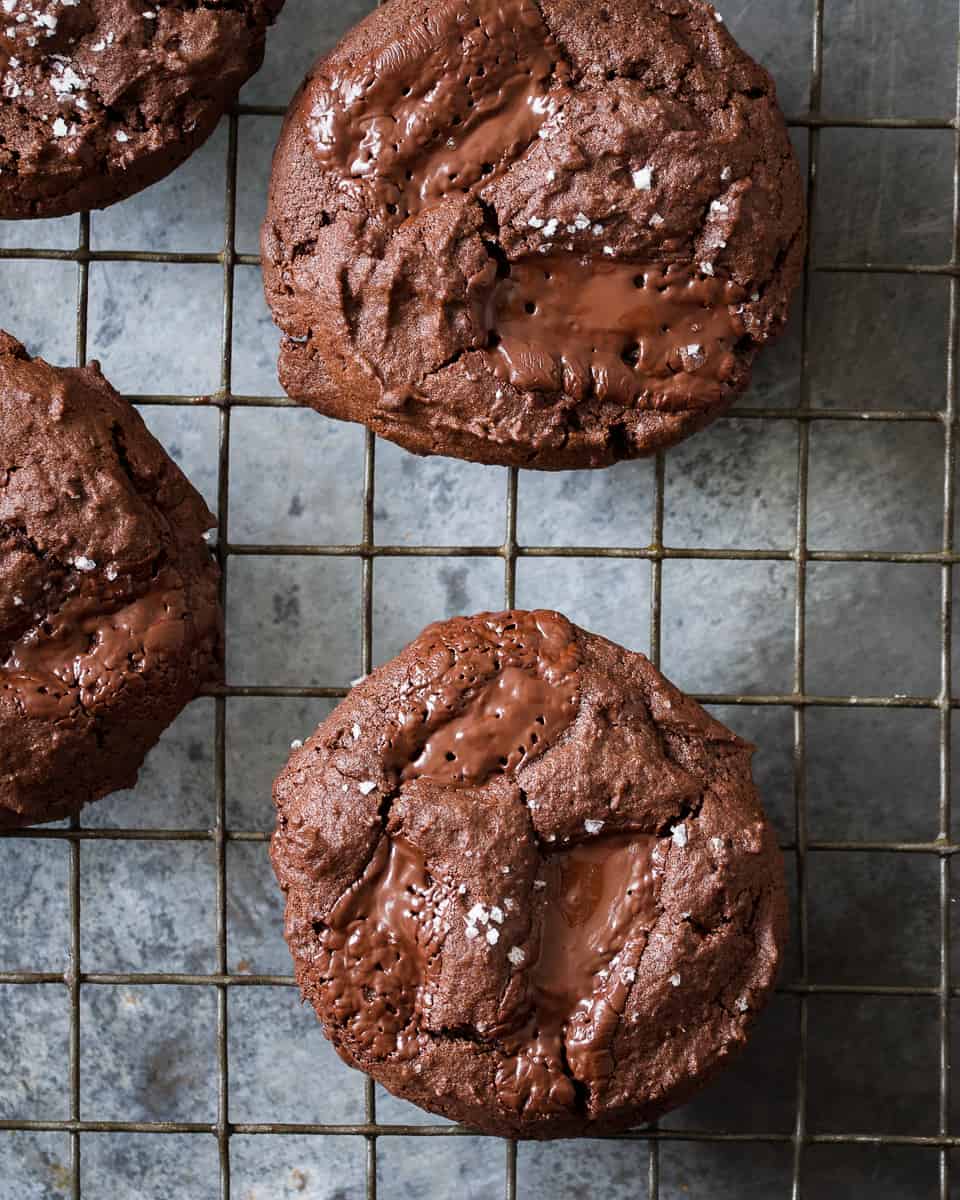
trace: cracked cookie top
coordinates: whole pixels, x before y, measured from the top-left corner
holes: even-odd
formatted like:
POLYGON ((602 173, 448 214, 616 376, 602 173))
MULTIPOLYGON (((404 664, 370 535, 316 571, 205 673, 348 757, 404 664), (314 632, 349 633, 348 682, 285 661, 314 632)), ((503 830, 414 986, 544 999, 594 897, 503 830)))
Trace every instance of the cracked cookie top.
POLYGON ((668 446, 724 411, 745 386, 757 348, 781 329, 802 262, 805 224, 799 173, 770 77, 739 49, 710 5, 697 0, 389 0, 316 64, 288 112, 275 158, 262 244, 266 295, 282 332, 280 375, 286 391, 329 415, 358 421, 414 451, 541 468, 599 466, 668 446))
POLYGON ((127 197, 165 176, 207 138, 243 83, 261 66, 267 27, 279 11, 283 0, 3 0, 0 16, 0 218, 54 217, 84 209, 102 207, 127 197))
POLYGON ((278 817, 271 857, 286 898, 286 932, 301 988, 342 1057, 404 1098, 492 1133, 515 1137, 549 1137, 614 1130, 652 1118, 690 1096, 740 1044, 774 982, 786 925, 782 864, 752 785, 749 747, 671 685, 648 660, 574 626, 558 613, 515 611, 449 620, 428 627, 401 655, 360 682, 310 739, 295 749, 274 787, 278 817))
POLYGON ((29 355, 13 337, 0 332, 0 827, 62 818, 108 792, 133 785, 146 752, 201 685, 220 677, 222 657, 218 569, 202 534, 215 523, 204 502, 147 429, 137 412, 108 385, 96 363, 82 369, 59 369, 29 355))

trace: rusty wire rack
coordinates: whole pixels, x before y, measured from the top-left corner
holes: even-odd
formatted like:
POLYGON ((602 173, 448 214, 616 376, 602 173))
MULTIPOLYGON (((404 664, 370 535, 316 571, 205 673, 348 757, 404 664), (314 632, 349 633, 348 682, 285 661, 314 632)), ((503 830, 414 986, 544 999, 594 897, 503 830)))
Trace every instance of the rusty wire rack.
MULTIPOLYGON (((783 847, 796 853, 799 979, 779 989, 797 997, 799 1046, 795 1087, 796 1115, 792 1133, 642 1128, 617 1137, 648 1144, 647 1195, 652 1200, 660 1195, 659 1145, 665 1141, 781 1143, 792 1147, 792 1197, 804 1195, 804 1151, 815 1144, 919 1146, 938 1156, 940 1200, 951 1194, 951 1150, 960 1148, 960 1137, 950 1135, 950 1001, 960 994, 950 975, 950 860, 960 849, 951 834, 951 725, 960 697, 953 695, 951 665, 953 633, 952 582, 958 555, 953 534, 960 312, 960 13, 958 17, 957 86, 953 116, 924 118, 834 116, 821 112, 825 0, 813 0, 808 110, 788 123, 808 131, 807 200, 812 225, 816 207, 820 131, 829 128, 954 131, 951 260, 939 264, 815 262, 808 248, 802 295, 800 391, 795 407, 737 407, 738 419, 794 423, 797 434, 797 484, 793 549, 670 548, 663 543, 665 474, 663 455, 657 455, 651 538, 646 546, 590 547, 521 545, 517 539, 518 471, 508 470, 503 544, 482 546, 384 545, 374 541, 374 436, 365 434, 361 542, 335 545, 231 544, 228 537, 230 414, 235 407, 291 407, 286 396, 234 394, 232 387, 234 268, 259 265, 258 256, 235 251, 238 127, 241 116, 282 116, 281 107, 237 104, 227 117, 225 229, 222 251, 210 253, 91 250, 89 212, 80 216, 77 249, 0 248, 0 259, 68 261, 77 267, 76 361, 87 362, 89 267, 92 262, 219 263, 223 272, 220 388, 210 396, 138 395, 129 398, 142 405, 208 405, 219 412, 218 483, 218 541, 224 601, 230 560, 237 555, 351 557, 361 561, 361 672, 372 669, 373 574, 376 558, 392 556, 487 556, 504 561, 504 605, 514 605, 517 560, 524 557, 574 557, 648 560, 651 564, 650 657, 660 663, 662 566, 667 560, 782 561, 794 563, 792 690, 781 694, 699 694, 706 705, 782 706, 792 712, 795 839, 783 847), (810 280, 815 273, 931 275, 949 279, 949 331, 945 369, 945 406, 939 410, 815 408, 810 405, 810 280), (809 997, 826 995, 927 997, 938 1000, 938 1122, 934 1137, 808 1132, 806 1116, 809 997), (937 695, 813 695, 805 689, 807 566, 817 562, 940 565, 940 688, 937 695), (806 713, 812 707, 926 709, 939 713, 939 834, 933 841, 818 841, 808 838, 806 814, 806 713), (857 550, 817 551, 807 546, 809 436, 811 421, 926 422, 942 426, 944 451, 943 532, 940 552, 909 553, 857 550), (938 862, 939 980, 933 987, 809 983, 806 863, 809 852, 871 851, 934 856, 938 862)), ((236 1134, 352 1135, 366 1142, 366 1200, 377 1197, 377 1148, 379 1138, 471 1135, 475 1131, 456 1125, 378 1124, 373 1081, 365 1079, 365 1120, 352 1124, 239 1123, 229 1121, 228 996, 237 987, 295 986, 292 976, 228 972, 226 843, 267 841, 268 833, 228 828, 226 817, 226 700, 235 697, 341 698, 345 687, 225 686, 209 690, 215 701, 215 823, 212 829, 86 828, 75 818, 68 827, 1 832, 3 838, 58 839, 69 843, 70 967, 64 972, 0 971, 0 985, 62 985, 70 995, 67 1120, 0 1120, 0 1131, 51 1131, 70 1136, 69 1195, 81 1198, 81 1138, 104 1133, 193 1134, 217 1139, 221 1200, 231 1196, 230 1138, 236 1134), (89 986, 167 984, 214 989, 217 997, 217 1118, 214 1122, 89 1120, 80 1111, 80 992, 89 986), (216 858, 216 972, 206 974, 81 971, 80 966, 80 842, 86 840, 202 841, 212 843, 216 858)), ((504 1196, 518 1198, 516 1142, 504 1142, 504 1196)))

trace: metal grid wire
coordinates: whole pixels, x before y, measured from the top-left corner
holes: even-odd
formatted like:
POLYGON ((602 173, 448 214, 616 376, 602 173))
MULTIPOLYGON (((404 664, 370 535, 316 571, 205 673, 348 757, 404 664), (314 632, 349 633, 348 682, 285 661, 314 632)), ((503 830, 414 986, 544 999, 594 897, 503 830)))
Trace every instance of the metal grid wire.
MULTIPOLYGON (((802 296, 800 399, 794 408, 737 407, 738 418, 795 423, 797 434, 797 484, 793 549, 672 548, 663 544, 665 474, 663 454, 657 456, 651 538, 646 546, 592 547, 520 545, 517 539, 518 471, 507 471, 505 540, 498 546, 379 545, 374 540, 374 436, 365 432, 362 538, 356 545, 231 544, 228 539, 230 416, 234 407, 291 407, 287 397, 234 394, 232 387, 234 279, 237 265, 258 266, 259 257, 235 251, 238 126, 241 117, 283 115, 276 106, 236 105, 228 117, 224 243, 219 254, 91 250, 89 213, 81 214, 76 250, 0 248, 0 259, 69 261, 77 266, 76 361, 86 363, 90 262, 219 263, 223 272, 220 388, 210 396, 155 395, 130 397, 140 405, 213 405, 219 412, 218 540, 224 602, 231 558, 239 555, 346 556, 361 560, 361 671, 368 674, 372 665, 373 574, 376 558, 391 556, 489 556, 504 561, 504 605, 514 605, 517 560, 522 557, 641 559, 651 562, 650 658, 659 664, 663 561, 674 559, 793 562, 795 578, 793 613, 793 687, 783 694, 698 694, 702 704, 784 707, 792 711, 795 841, 783 847, 795 852, 798 898, 799 978, 779 989, 797 997, 799 1032, 793 1134, 644 1128, 617 1137, 648 1144, 648 1200, 660 1196, 659 1145, 665 1141, 775 1143, 792 1145, 792 1197, 804 1195, 804 1154, 812 1144, 922 1147, 938 1155, 940 1200, 950 1194, 950 1153, 960 1142, 949 1134, 950 1080, 950 1000, 960 994, 950 977, 950 860, 960 847, 951 837, 951 725, 960 697, 951 695, 952 579, 957 556, 953 536, 958 350, 960 339, 960 26, 953 116, 938 118, 835 117, 822 112, 824 0, 813 0, 808 111, 788 124, 809 130, 807 198, 812 227, 815 212, 821 129, 954 130, 951 260, 940 264, 813 262, 808 249, 802 296), (814 273, 942 276, 949 279, 949 331, 945 370, 945 408, 937 411, 820 409, 810 407, 811 280, 814 273), (936 1136, 900 1136, 851 1133, 812 1134, 807 1129, 808 1000, 817 995, 937 998, 939 1116, 936 1136), (935 709, 939 715, 939 833, 934 841, 815 841, 808 838, 806 812, 806 715, 810 707, 935 709), (937 695, 811 695, 805 687, 807 568, 810 562, 940 565, 940 688, 937 695), (811 421, 936 423, 944 430, 943 540, 940 552, 906 553, 861 550, 817 551, 807 547, 809 437, 811 421), (809 852, 869 851, 935 856, 939 864, 939 980, 934 986, 889 986, 810 983, 808 970, 807 857, 809 852)), ((219 1150, 220 1197, 230 1200, 230 1136, 271 1134, 349 1135, 366 1141, 366 1200, 377 1197, 377 1145, 381 1137, 452 1137, 475 1134, 463 1126, 378 1124, 373 1081, 365 1079, 365 1120, 352 1124, 237 1123, 229 1121, 228 994, 233 987, 295 986, 292 976, 230 973, 227 964, 226 842, 265 842, 268 833, 226 827, 226 699, 234 697, 342 698, 345 687, 224 686, 208 691, 215 699, 215 824, 212 830, 84 828, 76 818, 65 828, 19 830, 0 834, 4 838, 57 839, 69 843, 70 967, 64 972, 0 971, 0 985, 60 984, 70 993, 67 1120, 0 1120, 0 1131, 53 1131, 70 1135, 70 1196, 81 1198, 81 1137, 112 1133, 213 1135, 219 1150), (166 984, 215 989, 217 1000, 217 1121, 91 1121, 80 1116, 80 992, 85 986, 166 984), (216 972, 208 974, 80 971, 80 843, 84 840, 211 841, 216 855, 216 972)), ((505 1200, 517 1200, 517 1147, 504 1142, 505 1200)))

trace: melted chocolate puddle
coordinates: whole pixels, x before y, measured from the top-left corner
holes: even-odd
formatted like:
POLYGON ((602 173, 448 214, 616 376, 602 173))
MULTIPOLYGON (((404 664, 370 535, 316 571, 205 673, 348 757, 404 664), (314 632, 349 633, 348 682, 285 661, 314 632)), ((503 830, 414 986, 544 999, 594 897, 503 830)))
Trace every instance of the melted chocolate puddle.
POLYGON ((327 982, 323 989, 326 1014, 335 1024, 345 1023, 350 1035, 366 1052, 382 1058, 395 1053, 404 1058, 416 1054, 418 1031, 414 1022, 420 991, 427 981, 428 960, 439 944, 433 910, 436 902, 421 851, 408 840, 401 837, 381 840, 362 878, 344 894, 335 906, 322 937, 322 948, 328 957, 327 982))
POLYGON ((579 700, 578 652, 567 623, 549 612, 516 615, 501 627, 490 626, 489 638, 470 645, 447 647, 436 675, 405 693, 389 741, 388 760, 403 782, 421 777, 446 785, 481 785, 492 775, 510 773, 551 746, 576 716, 579 700))
POLYGON ((523 1031, 503 1040, 510 1056, 498 1071, 497 1090, 507 1107, 536 1114, 568 1111, 576 1105, 576 1082, 586 1086, 602 1084, 614 1069, 610 1047, 649 932, 658 917, 658 888, 654 867, 659 838, 645 835, 612 835, 552 855, 544 861, 539 876, 540 941, 538 955, 527 975, 532 1011, 523 1031))
POLYGON ((439 3, 420 25, 367 58, 337 70, 328 80, 315 82, 307 129, 316 156, 325 166, 335 165, 350 178, 365 180, 388 210, 404 218, 441 199, 451 190, 469 191, 523 152, 566 95, 567 70, 534 5, 525 0, 503 0, 467 6, 451 0, 439 3))
POLYGON ((688 268, 644 266, 621 261, 560 253, 528 257, 511 264, 510 274, 497 282, 487 319, 494 346, 483 353, 496 374, 520 390, 564 392, 580 401, 590 393, 625 405, 653 395, 661 408, 684 407, 713 399, 732 375, 736 365, 733 349, 745 330, 733 308, 743 297, 742 290, 729 281, 694 274, 688 268))

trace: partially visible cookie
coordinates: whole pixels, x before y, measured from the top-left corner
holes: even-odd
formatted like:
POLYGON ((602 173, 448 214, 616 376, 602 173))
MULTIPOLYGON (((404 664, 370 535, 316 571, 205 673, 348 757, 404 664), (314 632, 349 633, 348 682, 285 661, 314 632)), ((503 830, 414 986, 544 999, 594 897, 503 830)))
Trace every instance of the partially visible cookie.
POLYGON ((212 0, 202 3, 172 0, 3 0, 0 16, 0 218, 52 217, 107 205, 131 195, 168 174, 208 137, 244 82, 261 66, 266 30, 279 11, 283 0, 212 0))
POLYGON ((132 786, 148 749, 200 687, 222 675, 222 624, 218 598, 219 570, 202 535, 215 523, 202 499, 147 429, 138 413, 109 386, 96 363, 82 369, 57 368, 30 356, 13 337, 0 332, 0 828, 60 819, 113 790, 132 786))
POLYGON ((740 49, 708 3, 687 0, 389 0, 317 62, 289 109, 275 156, 262 244, 266 296, 283 334, 278 370, 287 393, 330 416, 358 421, 413 452, 548 469, 600 466, 667 447, 724 413, 749 380, 754 355, 782 329, 802 264, 805 239, 804 199, 798 169, 770 76, 740 49))
POLYGON ((675 689, 646 658, 578 628, 557 613, 516 611, 449 620, 430 626, 402 653, 361 682, 288 762, 275 784, 274 868, 286 896, 286 932, 300 986, 341 1056, 405 1099, 495 1135, 541 1138, 608 1132, 648 1120, 690 1097, 744 1042, 750 1025, 772 989, 787 928, 782 860, 751 781, 751 748, 675 689))

